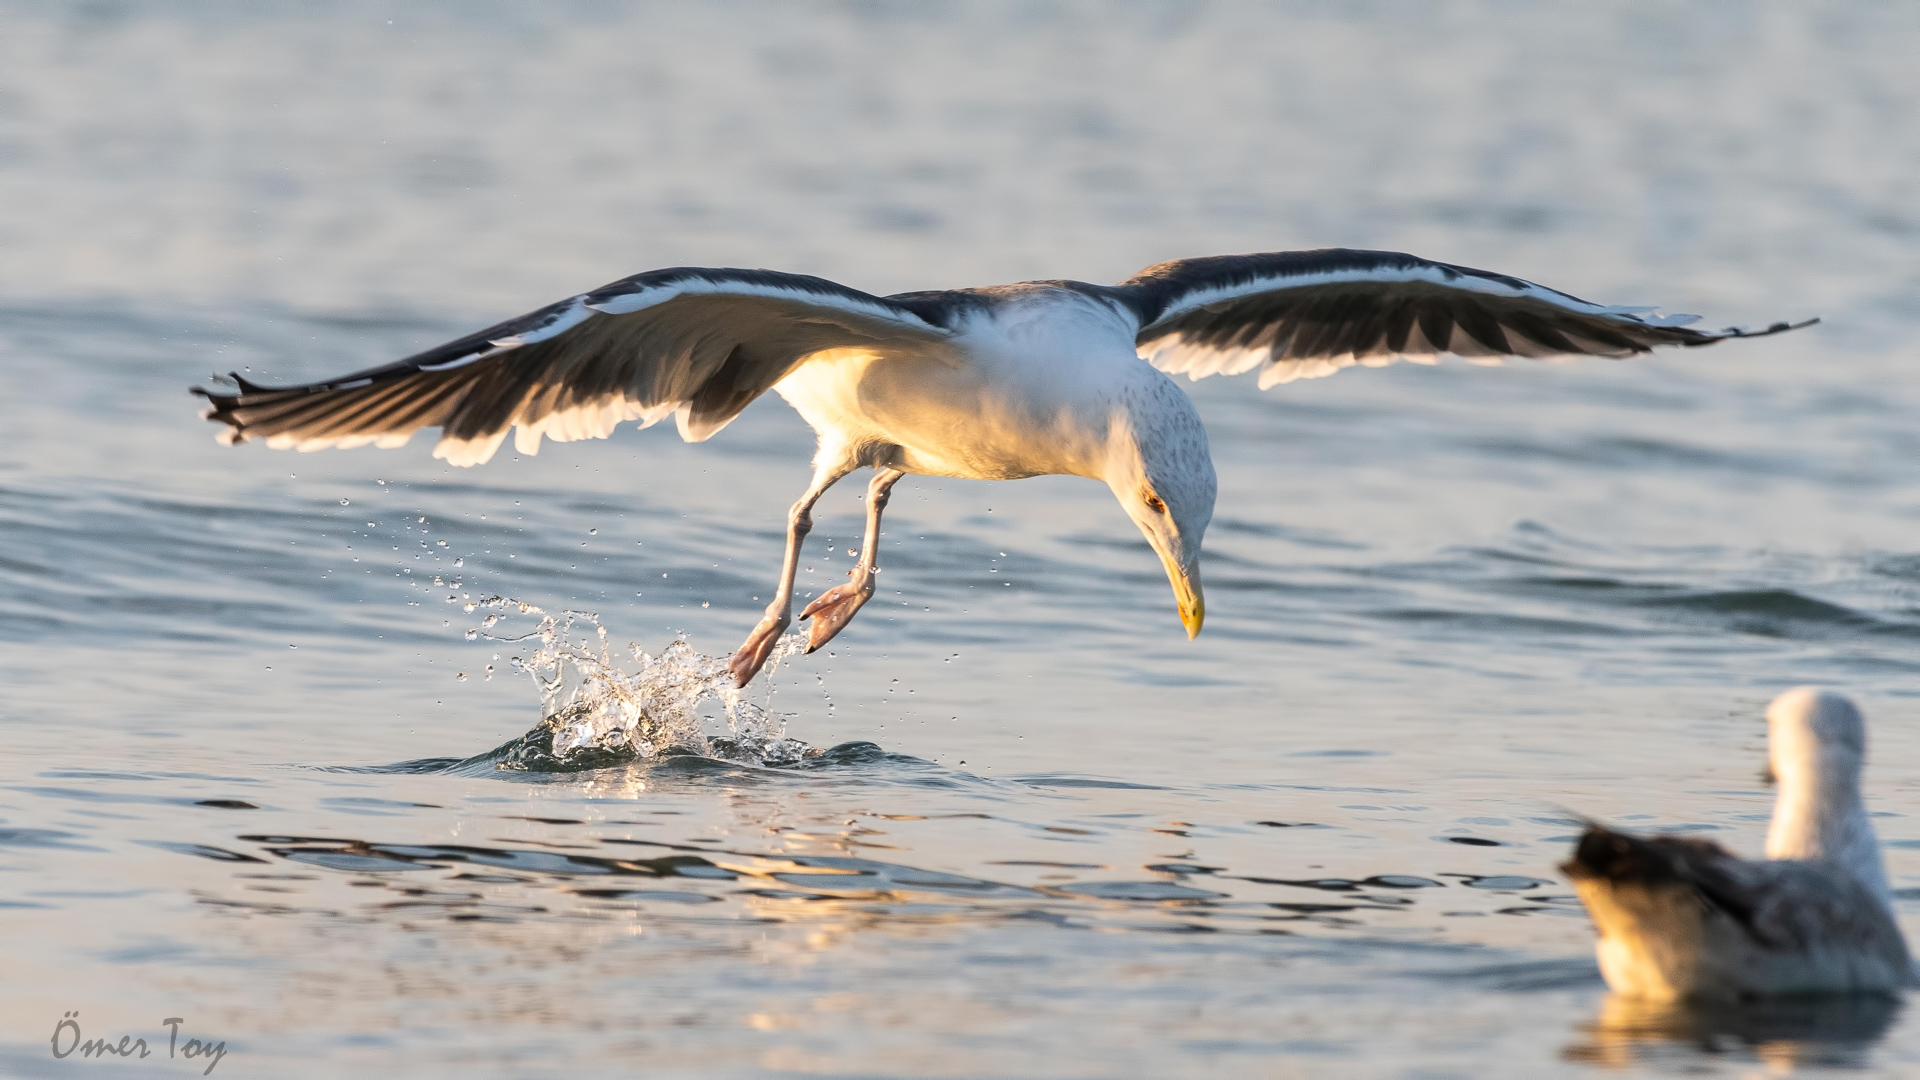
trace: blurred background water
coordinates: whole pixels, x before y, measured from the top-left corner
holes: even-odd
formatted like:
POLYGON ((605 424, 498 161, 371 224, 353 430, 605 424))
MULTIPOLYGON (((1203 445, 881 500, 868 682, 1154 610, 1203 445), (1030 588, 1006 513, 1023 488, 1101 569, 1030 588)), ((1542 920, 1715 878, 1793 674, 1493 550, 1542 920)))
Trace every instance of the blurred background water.
MULTIPOLYGON (((1920 1069, 1920 1026, 1898 1010, 1719 1015, 1645 1013, 1605 999, 1585 921, 1556 872, 1577 812, 1760 848, 1765 700, 1806 680, 1855 692, 1874 725, 1869 790, 1897 888, 1920 891, 1920 434, 1911 356, 1920 281, 1920 8, 1889 3, 1522 4, 0 3, 0 678, 1 1071, 18 1076, 185 1076, 184 1060, 56 1061, 45 1040, 69 1010, 92 1036, 224 1039, 218 1076, 395 1075, 1464 1076, 1920 1069), (826 653, 789 660, 757 698, 822 755, 789 770, 677 758, 582 772, 368 769, 482 754, 535 726, 542 703, 464 602, 494 594, 597 613, 613 644, 727 653, 757 618, 812 439, 772 397, 700 447, 658 428, 454 471, 413 447, 304 455, 216 447, 185 387, 231 368, 262 382, 304 380, 377 363, 632 272, 674 264, 761 266, 824 275, 877 293, 1056 276, 1110 282, 1165 257, 1329 245, 1390 248, 1519 275, 1599 301, 1704 313, 1710 326, 1823 316, 1800 334, 1630 362, 1364 370, 1258 393, 1246 378, 1192 384, 1221 468, 1221 505, 1207 543, 1208 629, 1186 643, 1158 564, 1102 486, 1060 477, 994 485, 912 477, 894 493, 883 594, 826 653)), ((822 503, 802 587, 840 580, 861 510, 852 483, 822 503)))

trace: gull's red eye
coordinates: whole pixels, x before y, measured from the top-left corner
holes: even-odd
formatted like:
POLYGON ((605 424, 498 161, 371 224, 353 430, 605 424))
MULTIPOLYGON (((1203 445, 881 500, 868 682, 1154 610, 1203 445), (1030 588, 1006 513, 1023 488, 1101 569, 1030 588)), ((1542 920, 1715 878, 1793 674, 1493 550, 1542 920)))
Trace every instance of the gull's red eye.
POLYGON ((1166 508, 1165 504, 1156 494, 1148 493, 1145 499, 1146 505, 1152 510, 1156 512, 1165 512, 1166 508))

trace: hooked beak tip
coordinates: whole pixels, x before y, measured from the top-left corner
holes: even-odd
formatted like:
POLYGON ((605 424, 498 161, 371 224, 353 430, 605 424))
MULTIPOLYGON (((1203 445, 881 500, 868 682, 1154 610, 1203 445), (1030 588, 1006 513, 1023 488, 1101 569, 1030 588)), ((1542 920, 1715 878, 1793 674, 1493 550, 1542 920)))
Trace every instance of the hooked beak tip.
POLYGON ((1204 597, 1196 574, 1183 574, 1174 577, 1175 590, 1181 619, 1189 640, 1196 638, 1202 629, 1205 616, 1204 597))
POLYGON ((1205 614, 1205 603, 1197 566, 1184 567, 1172 559, 1163 556, 1163 562, 1175 595, 1178 611, 1189 640, 1196 638, 1203 625, 1205 614))

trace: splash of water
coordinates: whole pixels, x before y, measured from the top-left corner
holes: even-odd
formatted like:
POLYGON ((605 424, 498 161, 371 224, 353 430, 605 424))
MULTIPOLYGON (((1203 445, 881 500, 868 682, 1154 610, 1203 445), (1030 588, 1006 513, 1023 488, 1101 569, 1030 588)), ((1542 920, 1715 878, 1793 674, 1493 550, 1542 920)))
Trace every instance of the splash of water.
MULTIPOLYGON (((592 612, 568 610, 553 615, 532 604, 497 595, 468 605, 467 610, 487 609, 490 613, 467 636, 511 646, 528 646, 528 652, 510 657, 511 667, 534 680, 544 703, 542 723, 506 749, 499 767, 542 770, 593 768, 682 753, 769 766, 796 765, 812 750, 805 743, 784 737, 786 716, 747 700, 743 689, 735 686, 725 659, 701 654, 680 636, 656 656, 630 644, 635 671, 623 671, 612 655, 606 629, 592 612), (723 720, 728 734, 708 734, 710 728, 723 720), (521 620, 534 620, 530 630, 512 632, 521 620)), ((765 670, 772 675, 783 658, 804 648, 804 634, 794 633, 777 642, 765 670)))

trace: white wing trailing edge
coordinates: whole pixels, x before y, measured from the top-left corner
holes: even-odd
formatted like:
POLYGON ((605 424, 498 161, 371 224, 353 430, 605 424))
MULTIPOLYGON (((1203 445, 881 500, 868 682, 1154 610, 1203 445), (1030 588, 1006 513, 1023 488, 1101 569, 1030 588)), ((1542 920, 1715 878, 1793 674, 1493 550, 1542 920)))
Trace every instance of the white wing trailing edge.
POLYGON ((1664 345, 1699 346, 1732 338, 1767 336, 1818 322, 1777 323, 1757 332, 1734 328, 1715 332, 1687 329, 1699 316, 1658 314, 1651 308, 1600 305, 1514 277, 1391 252, 1327 249, 1178 260, 1149 267, 1114 289, 1139 317, 1138 352, 1158 369, 1195 378, 1259 370, 1259 386, 1329 375, 1351 365, 1384 366, 1403 360, 1431 364, 1449 353, 1477 363, 1498 364, 1505 357, 1630 356, 1664 345))

